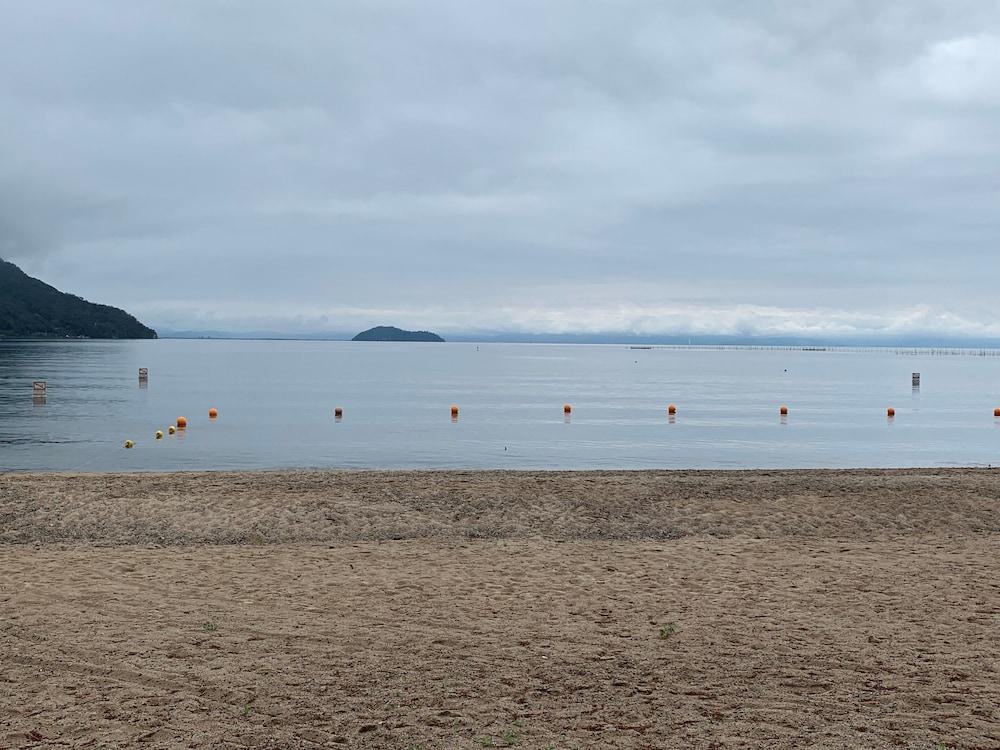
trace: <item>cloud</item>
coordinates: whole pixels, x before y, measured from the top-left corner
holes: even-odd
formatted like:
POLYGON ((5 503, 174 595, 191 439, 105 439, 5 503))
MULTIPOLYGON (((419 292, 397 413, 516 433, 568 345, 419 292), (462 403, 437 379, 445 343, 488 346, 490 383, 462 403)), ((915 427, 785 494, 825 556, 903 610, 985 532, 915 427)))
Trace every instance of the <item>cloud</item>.
POLYGON ((995 324, 995 238, 1000 235, 1000 120, 997 116, 1000 10, 974 1, 790 4, 511 2, 495 6, 454 2, 229 3, 193 1, 83 6, 41 1, 8 9, 0 34, 0 141, 0 253, 54 284, 93 299, 127 307, 155 325, 182 329, 223 322, 230 328, 321 326, 348 331, 361 322, 407 323, 423 327, 551 330, 732 331, 910 330, 989 331, 995 324))
POLYGON ((919 90, 945 102, 970 104, 981 106, 997 106, 1000 102, 1000 36, 984 33, 975 35, 937 41, 929 45, 925 52, 914 62, 909 71, 919 90))
POLYGON ((353 307, 303 308, 297 316, 289 318, 283 309, 249 304, 193 312, 186 308, 180 316, 168 308, 157 309, 155 302, 152 309, 170 330, 184 330, 194 321, 196 330, 282 332, 292 334, 353 333, 389 320, 410 328, 428 328, 447 335, 480 333, 573 334, 689 335, 694 336, 716 335, 770 337, 813 337, 819 340, 885 339, 908 336, 938 336, 1000 340, 1000 320, 986 322, 927 306, 862 312, 843 309, 742 305, 712 307, 703 305, 646 305, 530 307, 518 306, 496 309, 446 306, 365 308, 353 307))

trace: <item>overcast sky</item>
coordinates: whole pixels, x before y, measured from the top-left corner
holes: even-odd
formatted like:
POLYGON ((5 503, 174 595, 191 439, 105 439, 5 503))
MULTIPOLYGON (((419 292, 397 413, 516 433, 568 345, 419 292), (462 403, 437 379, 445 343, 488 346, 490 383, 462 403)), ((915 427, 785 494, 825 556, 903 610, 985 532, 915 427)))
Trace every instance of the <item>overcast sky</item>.
POLYGON ((1000 336, 1000 5, 988 2, 662 2, 515 1, 189 2, 13 2, 0 2, 0 255, 60 288, 129 310, 156 328, 342 332, 384 322, 440 330, 594 331, 760 333, 940 332, 1000 336))

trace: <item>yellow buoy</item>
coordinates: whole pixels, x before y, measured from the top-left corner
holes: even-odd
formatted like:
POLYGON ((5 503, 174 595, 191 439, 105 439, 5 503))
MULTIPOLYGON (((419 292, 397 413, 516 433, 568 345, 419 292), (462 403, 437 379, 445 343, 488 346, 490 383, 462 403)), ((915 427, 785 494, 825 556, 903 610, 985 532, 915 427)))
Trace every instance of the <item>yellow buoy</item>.
POLYGON ((171 424, 168 428, 168 433, 171 435, 175 434, 176 428, 172 425, 171 424))
POLYGON ((208 415, 210 419, 214 419, 218 417, 218 410, 214 407, 209 409, 208 414, 208 415))
POLYGON ((124 448, 129 449, 133 448, 134 444, 132 440, 126 440, 124 443, 124 448))
POLYGON ((163 438, 163 432, 159 430, 155 432, 155 440, 159 440, 163 438))

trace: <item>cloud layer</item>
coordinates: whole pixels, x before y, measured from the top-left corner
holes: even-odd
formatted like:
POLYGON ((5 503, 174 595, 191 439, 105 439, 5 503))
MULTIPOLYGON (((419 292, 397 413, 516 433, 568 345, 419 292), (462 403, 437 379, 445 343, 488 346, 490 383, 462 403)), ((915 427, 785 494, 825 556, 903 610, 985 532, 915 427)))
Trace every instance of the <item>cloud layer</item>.
POLYGON ((346 331, 380 322, 458 330, 819 333, 924 332, 995 335, 1000 331, 995 289, 1000 209, 1000 10, 981 2, 788 3, 535 2, 192 2, 71 4, 45 1, 10 6, 0 29, 0 134, 0 254, 59 287, 131 310, 157 327, 346 331))

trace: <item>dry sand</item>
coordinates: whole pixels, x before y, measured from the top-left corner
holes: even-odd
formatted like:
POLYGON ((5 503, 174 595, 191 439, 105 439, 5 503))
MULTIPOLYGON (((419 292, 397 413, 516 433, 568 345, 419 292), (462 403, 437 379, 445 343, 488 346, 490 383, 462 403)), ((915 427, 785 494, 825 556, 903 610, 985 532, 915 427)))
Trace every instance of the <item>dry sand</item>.
POLYGON ((527 473, 478 472, 300 472, 145 475, 0 475, 0 747, 158 747, 560 748, 1000 748, 1000 474, 988 470, 918 471, 527 473))

